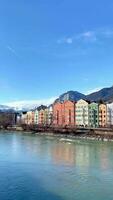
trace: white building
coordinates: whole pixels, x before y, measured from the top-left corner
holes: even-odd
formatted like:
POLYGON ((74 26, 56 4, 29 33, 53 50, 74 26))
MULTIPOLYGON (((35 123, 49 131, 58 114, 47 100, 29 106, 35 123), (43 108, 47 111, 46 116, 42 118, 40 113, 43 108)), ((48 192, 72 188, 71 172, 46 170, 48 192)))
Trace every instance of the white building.
POLYGON ((34 112, 34 124, 39 124, 39 112, 37 108, 34 112))
POLYGON ((53 122, 53 106, 51 104, 48 108, 48 123, 50 126, 53 122))
POLYGON ((113 126, 113 103, 109 103, 108 105, 107 103, 107 125, 109 126, 113 126))
POLYGON ((76 103, 75 110, 75 118, 76 126, 84 126, 84 127, 89 125, 89 118, 88 120, 89 116, 88 118, 89 114, 88 116, 89 110, 89 103, 86 101, 82 99, 80 100, 76 103))

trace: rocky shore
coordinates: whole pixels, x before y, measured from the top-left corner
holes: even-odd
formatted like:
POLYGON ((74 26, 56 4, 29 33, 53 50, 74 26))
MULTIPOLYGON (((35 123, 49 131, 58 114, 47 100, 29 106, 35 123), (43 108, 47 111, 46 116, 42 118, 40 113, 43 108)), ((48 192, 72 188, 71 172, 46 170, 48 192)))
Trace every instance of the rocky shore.
POLYGON ((113 129, 111 128, 75 128, 67 127, 69 128, 63 127, 65 128, 51 127, 43 127, 35 128, 27 127, 26 129, 19 126, 14 126, 16 127, 11 127, 6 130, 11 131, 16 131, 26 133, 34 134, 43 136, 43 135, 47 136, 51 136, 64 138, 69 139, 81 139, 88 140, 105 141, 113 141, 113 129))
POLYGON ((58 137, 65 138, 66 141, 67 139, 67 141, 71 139, 76 139, 74 140, 78 139, 91 140, 98 141, 102 141, 106 142, 111 141, 113 142, 113 135, 112 137, 108 135, 107 136, 105 135, 94 135, 88 134, 80 135, 66 134, 59 134, 49 133, 43 132, 45 133, 40 132, 38 132, 34 134, 38 135, 43 136, 49 136, 58 137))

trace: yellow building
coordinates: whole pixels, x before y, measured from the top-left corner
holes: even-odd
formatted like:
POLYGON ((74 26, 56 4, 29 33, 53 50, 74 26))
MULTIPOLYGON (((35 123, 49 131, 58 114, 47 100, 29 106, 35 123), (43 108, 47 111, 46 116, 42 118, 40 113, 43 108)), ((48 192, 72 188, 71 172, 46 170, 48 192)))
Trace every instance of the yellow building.
POLYGON ((99 126, 102 127, 106 127, 107 123, 107 108, 106 104, 100 104, 99 107, 99 126))
POLYGON ((28 111, 26 117, 26 124, 30 125, 34 124, 34 111, 28 111))
POLYGON ((34 123, 36 126, 39 122, 39 113, 38 108, 34 110, 34 123))
POLYGON ((38 112, 38 121, 39 125, 46 125, 47 121, 46 123, 47 110, 47 106, 41 105, 40 107, 39 105, 38 112))

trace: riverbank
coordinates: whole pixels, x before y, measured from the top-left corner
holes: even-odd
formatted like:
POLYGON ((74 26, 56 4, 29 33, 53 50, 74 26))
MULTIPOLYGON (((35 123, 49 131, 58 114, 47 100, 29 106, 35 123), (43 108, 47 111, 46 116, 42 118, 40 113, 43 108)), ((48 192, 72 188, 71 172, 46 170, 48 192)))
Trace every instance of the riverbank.
POLYGON ((98 141, 109 142, 113 142, 113 138, 103 135, 97 135, 99 136, 95 135, 88 135, 90 134, 80 135, 66 134, 61 134, 47 133, 46 132, 42 133, 38 132, 40 133, 34 133, 35 135, 44 136, 61 137, 59 138, 61 138, 65 141, 76 140, 80 139, 83 140, 87 140, 98 141))
POLYGON ((27 127, 27 129, 26 130, 21 127, 20 127, 14 126, 16 127, 11 127, 6 130, 3 130, 7 132, 7 131, 22 132, 27 134, 31 134, 44 136, 48 136, 59 137, 69 139, 82 139, 87 140, 104 141, 113 141, 113 129, 107 128, 71 128, 67 127, 69 128, 47 127, 42 127, 35 129, 31 128, 31 129, 27 127))

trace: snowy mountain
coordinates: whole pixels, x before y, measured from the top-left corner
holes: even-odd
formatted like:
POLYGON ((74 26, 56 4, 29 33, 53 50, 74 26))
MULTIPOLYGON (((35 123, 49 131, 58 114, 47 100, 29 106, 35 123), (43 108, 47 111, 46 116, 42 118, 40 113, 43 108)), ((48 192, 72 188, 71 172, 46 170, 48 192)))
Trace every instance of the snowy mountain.
POLYGON ((59 96, 59 98, 55 97, 50 98, 48 99, 34 100, 18 101, 7 103, 4 105, 0 105, 0 110, 8 110, 12 109, 16 111, 20 111, 22 110, 24 111, 31 110, 38 107, 38 106, 43 105, 47 106, 55 102, 61 102, 66 100, 77 101, 82 98, 82 99, 86 99, 92 101, 97 101, 102 100, 106 102, 113 102, 113 85, 112 87, 106 88, 104 88, 96 92, 90 93, 92 94, 85 95, 76 91, 69 91, 59 96))
POLYGON ((61 102, 66 100, 77 101, 81 99, 86 99, 90 101, 94 101, 98 102, 98 101, 102 100, 106 102, 113 102, 113 86, 111 87, 100 89, 100 90, 87 95, 85 95, 76 91, 69 91, 61 95, 60 96, 55 102, 61 102))
POLYGON ((4 111, 13 110, 13 108, 8 106, 2 105, 0 105, 0 111, 4 111))
POLYGON ((17 111, 23 110, 24 111, 31 110, 40 106, 40 105, 44 105, 48 106, 54 102, 56 98, 57 97, 53 97, 49 99, 35 100, 28 101, 30 100, 23 101, 19 101, 8 103, 6 105, 12 108, 17 111))

